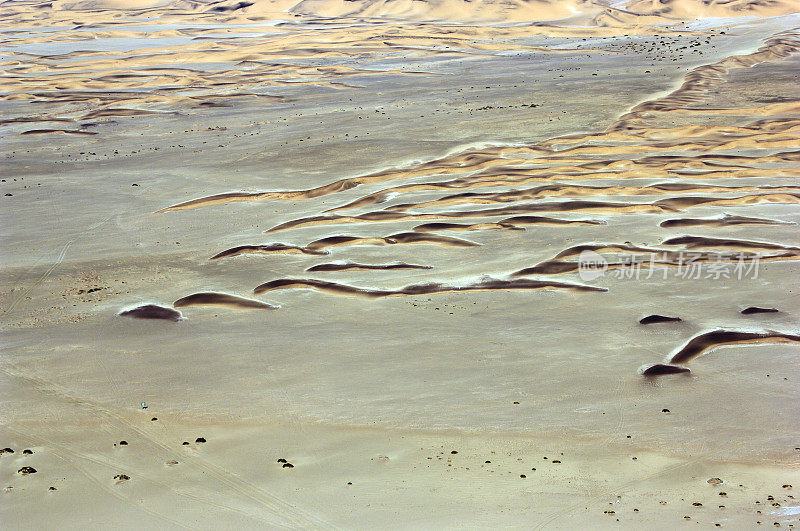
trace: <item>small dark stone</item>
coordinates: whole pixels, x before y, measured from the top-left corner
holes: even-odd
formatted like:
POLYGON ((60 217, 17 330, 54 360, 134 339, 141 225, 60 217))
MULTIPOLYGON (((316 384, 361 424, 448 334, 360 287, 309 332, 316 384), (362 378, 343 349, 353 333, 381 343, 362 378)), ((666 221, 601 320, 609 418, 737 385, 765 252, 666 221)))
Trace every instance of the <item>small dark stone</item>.
POLYGON ((195 441, 197 443, 205 443, 206 441, 206 439, 202 437, 197 437, 195 441))
POLYGON ((295 466, 290 463, 287 462, 282 465, 283 468, 295 468, 293 467, 295 466))
POLYGON ((10 448, 7 447, 0 450, 0 454, 9 453, 9 454, 13 454, 14 452, 14 450, 10 448))
POLYGON ((287 460, 284 458, 280 458, 276 461, 279 463, 287 463, 287 460))
POLYGON ((187 441, 184 441, 182 444, 182 445, 186 446, 184 445, 188 445, 191 444, 187 441))
POLYGON ((156 421, 158 420, 157 417, 153 417, 152 416, 151 421, 156 421))
POLYGON ((129 476, 125 474, 118 474, 114 476, 114 480, 115 479, 119 481, 125 481, 130 480, 130 476, 129 476))
POLYGON ((525 474, 520 474, 520 478, 524 478, 523 479, 527 477, 525 474))
POLYGON ((486 464, 490 464, 491 462, 490 460, 486 460, 485 462, 486 464))
POLYGON ((561 464, 561 461, 559 460, 552 460, 552 463, 559 464, 561 464))
POLYGON ((696 507, 701 507, 702 505, 702 503, 698 502, 693 502, 692 505, 696 507))
POLYGON ((347 482, 347 485, 352 485, 352 482, 347 482))
POLYGON ((670 410, 666 408, 664 408, 663 410, 662 408, 662 413, 670 413, 670 410))
POLYGON ((24 449, 22 453, 24 455, 32 455, 33 453, 33 451, 29 449, 24 449))
POLYGON ((451 454, 458 454, 458 451, 453 450, 452 452, 451 450, 451 454))
POLYGON ((128 442, 124 440, 123 440, 119 442, 119 445, 122 446, 128 445, 128 442))
POLYGON ((52 486, 50 486, 48 490, 50 491, 54 491, 57 490, 56 487, 52 486))
POLYGON ((36 473, 38 471, 34 468, 29 466, 24 466, 18 470, 18 474, 25 475, 36 473))

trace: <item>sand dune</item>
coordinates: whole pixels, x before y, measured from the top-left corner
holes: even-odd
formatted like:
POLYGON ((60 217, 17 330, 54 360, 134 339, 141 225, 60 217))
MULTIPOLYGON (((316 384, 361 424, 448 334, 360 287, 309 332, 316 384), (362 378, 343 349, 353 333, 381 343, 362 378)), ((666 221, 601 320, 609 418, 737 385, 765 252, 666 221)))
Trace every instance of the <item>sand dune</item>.
POLYGON ((156 319, 163 320, 178 321, 183 318, 180 312, 171 308, 164 307, 152 304, 147 304, 132 309, 121 311, 119 314, 120 316, 136 318, 137 319, 156 319))
POLYGON ((697 357, 718 346, 728 345, 800 342, 800 335, 794 334, 777 332, 769 330, 755 332, 719 329, 699 334, 694 337, 670 356, 670 363, 685 363, 697 357))
POLYGON ((509 223, 498 222, 494 223, 460 224, 456 223, 435 222, 433 223, 428 223, 415 226, 412 230, 416 232, 441 231, 441 230, 452 231, 471 231, 494 230, 524 230, 509 223))
POLYGON ((640 368, 640 374, 647 377, 677 374, 689 374, 692 372, 689 368, 676 365, 664 364, 654 364, 640 368))
POLYGON ((704 218, 678 218, 665 220, 660 223, 660 227, 684 227, 695 226, 720 227, 738 225, 778 225, 793 224, 793 222, 784 221, 772 219, 738 216, 725 213, 719 216, 704 218))
POLYGON ((740 311, 741 314, 746 315, 766 313, 779 313, 779 310, 775 308, 767 308, 754 306, 750 306, 745 308, 740 311))
POLYGON ((261 245, 247 245, 239 246, 222 251, 211 257, 210 260, 214 260, 236 256, 242 254, 296 254, 319 255, 326 255, 326 251, 279 243, 261 245))
POLYGON ((278 307, 264 302, 223 293, 209 292, 200 292, 176 300, 172 305, 176 308, 180 308, 194 306, 217 306, 235 309, 277 309, 278 307))
POLYGON ((796 331, 716 328, 732 319, 748 327, 796 320, 790 283, 797 275, 800 247, 789 224, 797 219, 800 118, 798 13, 797 4, 785 0, 14 0, 0 3, 0 98, 3 108, 4 257, 0 295, 5 339, 0 372, 6 405, 0 428, 5 526, 15 529, 117 527, 359 528, 418 527, 646 528, 791 526, 796 519, 796 366, 792 359, 796 331), (181 321, 183 308, 277 309, 258 299, 208 291, 216 286, 242 293, 259 277, 270 279, 253 290, 282 300, 281 312, 242 311, 224 321, 159 326, 151 320, 181 321), (719 356, 717 370, 693 379, 688 364, 717 346, 762 345, 758 364, 719 356), (689 259, 696 268, 768 264, 746 278, 681 275, 689 259), (554 275, 583 275, 581 253, 606 261, 598 287, 554 275), (298 230, 283 243, 238 245, 265 231, 298 230), (668 360, 631 371, 631 360, 645 352, 673 352, 668 360), (222 250, 211 261, 246 254, 275 255, 268 259, 208 263, 209 245, 222 250), (726 238, 669 234, 679 227, 706 227, 726 238), (154 304, 126 307, 131 300, 160 300, 182 293, 173 308, 154 304), (308 278, 302 271, 337 274, 342 283, 308 278), (605 292, 599 307, 583 297, 586 292, 605 292), (109 318, 108 308, 124 308, 119 315, 151 321, 109 318), (719 415, 726 403, 737 415, 719 415))
POLYGON ((800 251, 800 247, 766 242, 751 241, 734 239, 716 238, 700 236, 687 236, 670 237, 662 242, 665 245, 682 245, 689 249, 708 248, 721 248, 752 251, 753 250, 778 251, 785 251, 796 252, 800 251))
POLYGON ((639 323, 644 325, 651 324, 673 322, 680 322, 683 320, 681 318, 677 317, 666 316, 657 314, 653 314, 645 317, 639 320, 639 323))
POLYGON ((342 261, 315 265, 305 270, 308 272, 325 272, 340 271, 359 270, 370 271, 393 270, 409 270, 432 269, 432 266, 409 264, 400 262, 385 264, 365 264, 348 261, 342 261))
POLYGON ((345 236, 342 235, 323 238, 309 243, 305 248, 314 251, 335 246, 364 245, 389 245, 411 243, 430 243, 456 247, 472 247, 479 244, 458 238, 449 237, 433 234, 421 234, 410 232, 405 232, 383 237, 367 237, 345 236))
POLYGON ((501 290, 544 290, 561 289, 581 291, 603 292, 607 289, 581 284, 521 279, 515 280, 483 279, 473 283, 462 285, 452 285, 437 283, 423 283, 410 285, 396 290, 382 290, 362 288, 338 283, 313 279, 278 279, 261 284, 254 289, 255 295, 278 289, 309 288, 336 294, 355 295, 371 298, 377 298, 398 295, 420 295, 450 292, 486 291, 501 290))

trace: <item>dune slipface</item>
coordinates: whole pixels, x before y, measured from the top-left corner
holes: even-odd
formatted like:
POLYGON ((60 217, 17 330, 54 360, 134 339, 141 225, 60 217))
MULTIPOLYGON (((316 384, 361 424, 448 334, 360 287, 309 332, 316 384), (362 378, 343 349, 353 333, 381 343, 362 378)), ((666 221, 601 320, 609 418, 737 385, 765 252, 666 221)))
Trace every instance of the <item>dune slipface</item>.
POLYGON ((214 260, 246 254, 296 254, 319 255, 324 255, 328 253, 322 250, 305 247, 296 246, 279 243, 259 245, 245 245, 236 247, 222 251, 211 257, 210 260, 214 260))
POLYGON ((163 320, 178 321, 183 318, 180 312, 171 308, 164 307, 152 304, 148 304, 128 310, 123 311, 119 313, 120 316, 129 317, 140 319, 158 319, 163 320))
POLYGON ((682 318, 676 317, 666 316, 655 314, 641 318, 639 321, 640 324, 650 324, 672 322, 682 322, 682 318))
POLYGON ((521 279, 511 280, 487 279, 464 285, 449 285, 437 283, 427 283, 415 284, 393 290, 382 290, 361 288, 333 282, 310 279, 278 279, 261 284, 255 288, 254 293, 258 294, 278 289, 301 288, 312 288, 332 293, 364 296, 370 298, 376 298, 397 295, 419 295, 450 292, 486 291, 499 290, 534 290, 561 289, 592 292, 603 292, 607 289, 580 284, 550 281, 542 281, 521 279))
POLYGON ((800 335, 777 332, 769 330, 754 332, 730 330, 724 330, 720 329, 700 334, 694 337, 670 357, 670 363, 685 363, 705 353, 709 350, 722 345, 774 343, 800 342, 800 335))
POLYGON ((676 365, 664 364, 654 364, 640 368, 640 373, 644 376, 648 377, 677 374, 689 374, 692 372, 689 368, 676 365))
POLYGON ((389 518, 396 528, 511 527, 582 529, 714 528, 795 527, 800 388, 796 383, 796 280, 800 271, 800 91, 800 6, 793 0, 9 0, 0 3, 0 136, 3 144, 0 207, 0 355, 2 522, 12 529, 85 528, 88 521, 147 529, 198 527, 254 529, 325 529, 378 527, 389 518), (165 293, 180 297, 172 306, 128 302, 164 299, 165 293), (689 377, 708 362, 720 369, 689 377), (180 327, 181 312, 198 315, 180 327), (108 319, 118 312, 141 321, 108 319))
POLYGON ((361 270, 375 271, 388 270, 404 270, 427 269, 432 269, 432 266, 419 265, 403 263, 377 264, 367 264, 345 261, 343 262, 338 262, 319 264, 306 269, 307 272, 311 272, 361 270))
POLYGON ((176 300, 173 304, 174 307, 179 308, 193 306, 220 306, 235 309, 277 309, 278 307, 264 302, 223 293, 209 292, 202 292, 193 294, 176 300))

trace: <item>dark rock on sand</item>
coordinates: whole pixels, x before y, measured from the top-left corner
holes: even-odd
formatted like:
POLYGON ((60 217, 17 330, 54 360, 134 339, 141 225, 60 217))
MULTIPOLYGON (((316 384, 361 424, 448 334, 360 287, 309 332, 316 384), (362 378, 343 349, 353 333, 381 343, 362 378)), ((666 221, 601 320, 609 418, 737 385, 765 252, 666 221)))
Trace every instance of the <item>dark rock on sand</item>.
POLYGON ((119 481, 125 481, 130 480, 130 476, 129 476, 125 474, 118 474, 114 476, 114 480, 115 479, 119 481))
POLYGON ((657 314, 653 314, 645 317, 639 320, 639 323, 645 325, 650 324, 670 322, 680 322, 683 320, 678 317, 673 317, 665 316, 657 314))
POLYGON ((205 443, 206 441, 206 439, 202 437, 197 437, 195 441, 197 443, 205 443))
POLYGON ((124 440, 123 440, 119 442, 119 445, 122 446, 128 445, 128 442, 124 440))
POLYGON ((688 368, 675 365, 665 364, 653 364, 641 370, 641 375, 648 377, 665 375, 676 374, 687 374, 692 371, 688 368))
POLYGON ((24 449, 22 453, 24 455, 32 455, 33 453, 33 451, 29 449, 24 449))
POLYGON ((38 471, 34 468, 29 466, 24 466, 18 470, 18 474, 25 475, 36 473, 38 471))
POLYGON ((180 312, 171 308, 164 307, 152 304, 148 304, 134 308, 130 310, 123 311, 118 314, 121 316, 130 317, 140 319, 158 319, 174 321, 179 321, 183 318, 180 312))
POLYGON ((287 462, 282 465, 282 468, 295 468, 293 467, 295 466, 290 463, 287 462))
POLYGON ((7 453, 9 454, 13 454, 14 452, 14 450, 8 447, 1 449, 0 451, 0 455, 7 453))
POLYGON ((287 463, 287 460, 283 458, 280 458, 276 461, 279 463, 287 463))

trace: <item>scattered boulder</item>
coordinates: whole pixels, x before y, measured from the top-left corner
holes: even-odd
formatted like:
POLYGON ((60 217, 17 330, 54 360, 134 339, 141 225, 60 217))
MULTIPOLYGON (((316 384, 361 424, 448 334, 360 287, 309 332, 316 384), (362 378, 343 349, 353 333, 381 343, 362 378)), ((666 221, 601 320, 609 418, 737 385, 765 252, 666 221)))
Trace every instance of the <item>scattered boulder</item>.
POLYGON ((287 462, 282 465, 282 468, 295 468, 293 467, 295 466, 290 463, 287 462))
POLYGON ((206 443, 206 439, 202 437, 197 437, 195 441, 197 443, 206 443))
POLYGON ((707 480, 707 483, 715 486, 723 483, 723 481, 719 478, 715 477, 707 480))
POLYGON ((126 481, 130 480, 130 476, 129 476, 125 474, 118 474, 114 476, 114 479, 118 481, 119 482, 126 481))
POLYGON ((18 470, 18 474, 23 475, 27 475, 32 474, 37 472, 38 471, 34 468, 29 466, 24 466, 18 470))
POLYGON ((33 453, 33 451, 29 449, 24 449, 22 452, 23 455, 32 455, 33 453))

